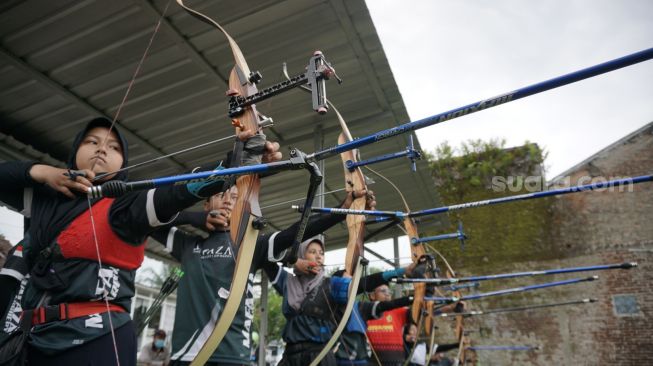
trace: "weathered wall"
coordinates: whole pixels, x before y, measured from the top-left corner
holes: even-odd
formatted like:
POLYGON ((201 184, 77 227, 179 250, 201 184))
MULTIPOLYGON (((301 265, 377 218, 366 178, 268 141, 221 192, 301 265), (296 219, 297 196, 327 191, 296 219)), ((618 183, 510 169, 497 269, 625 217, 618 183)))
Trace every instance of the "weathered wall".
MULTIPOLYGON (((652 274, 653 266, 650 261, 653 250, 653 183, 642 183, 622 190, 614 189, 602 192, 586 192, 546 199, 507 204, 468 210, 451 217, 452 225, 461 217, 471 238, 463 254, 453 242, 436 244, 450 260, 454 268, 465 274, 483 274, 634 261, 639 262, 639 268, 627 271, 620 270, 585 273, 482 283, 479 292, 564 279, 600 275, 598 281, 501 297, 470 303, 471 310, 575 300, 590 297, 599 299, 598 303, 471 318, 465 324, 474 345, 540 345, 543 349, 533 352, 480 351, 476 354, 480 365, 549 365, 554 364, 599 365, 608 364, 631 365, 653 364, 653 321, 649 316, 653 308, 652 274), (637 308, 633 314, 617 314, 614 304, 615 296, 634 296, 637 308)), ((577 185, 579 178, 597 180, 653 173, 653 123, 636 135, 612 145, 567 173, 570 185, 577 185)), ((461 201, 469 201, 498 196, 484 186, 466 194, 461 201)), ((507 192, 498 195, 511 195, 517 192, 507 192)))

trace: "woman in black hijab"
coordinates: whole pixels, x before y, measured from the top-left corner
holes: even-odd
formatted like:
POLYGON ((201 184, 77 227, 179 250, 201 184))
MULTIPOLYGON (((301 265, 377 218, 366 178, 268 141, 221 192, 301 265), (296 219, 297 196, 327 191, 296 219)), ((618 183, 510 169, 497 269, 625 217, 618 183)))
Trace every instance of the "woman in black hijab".
MULTIPOLYGON (((30 162, 13 162, 0 164, 0 200, 29 217, 29 241, 22 247, 29 279, 18 300, 22 308, 22 319, 32 320, 29 329, 27 358, 30 365, 66 365, 82 363, 92 365, 135 365, 137 352, 135 333, 129 313, 134 290, 135 271, 142 263, 146 237, 158 227, 174 219, 179 211, 223 190, 224 181, 199 183, 203 187, 180 185, 129 193, 118 198, 89 199, 86 194, 95 176, 104 176, 95 183, 127 179, 127 171, 106 175, 128 165, 128 143, 108 118, 95 118, 76 136, 66 169, 30 162)), ((18 319, 12 324, 8 315, 4 332, 21 329, 18 319)), ((268 154, 279 147, 267 144, 268 154)))

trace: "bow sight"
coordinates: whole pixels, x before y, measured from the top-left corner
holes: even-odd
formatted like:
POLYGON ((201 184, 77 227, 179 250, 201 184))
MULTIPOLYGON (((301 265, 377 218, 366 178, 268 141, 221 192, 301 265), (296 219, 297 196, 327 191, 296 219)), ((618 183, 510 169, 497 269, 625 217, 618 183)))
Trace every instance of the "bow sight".
MULTIPOLYGON (((314 110, 320 114, 325 114, 328 109, 325 81, 334 76, 340 85, 342 82, 329 62, 327 62, 321 51, 315 51, 308 64, 306 72, 261 90, 256 93, 246 97, 241 96, 238 91, 231 89, 227 91, 227 95, 231 97, 228 104, 228 114, 231 118, 235 118, 244 112, 244 108, 267 99, 273 96, 308 83, 312 96, 312 106, 314 110)), ((247 78, 242 74, 240 80, 247 80, 254 84, 258 84, 262 78, 260 72, 254 70, 247 78)))

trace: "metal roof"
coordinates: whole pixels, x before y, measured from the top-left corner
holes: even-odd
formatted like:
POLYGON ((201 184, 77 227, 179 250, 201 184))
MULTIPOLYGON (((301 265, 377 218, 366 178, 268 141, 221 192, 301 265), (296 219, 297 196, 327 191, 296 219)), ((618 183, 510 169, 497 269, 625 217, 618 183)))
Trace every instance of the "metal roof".
MULTIPOLYGON (((36 159, 48 162, 65 161, 75 133, 92 117, 100 115, 114 118, 129 83, 168 1, 126 0, 99 1, 83 0, 38 1, 8 0, 0 6, 0 160, 36 159)), ((360 136, 408 122, 408 115, 366 6, 363 0, 210 1, 188 1, 190 6, 220 22, 240 45, 251 69, 260 71, 265 77, 258 87, 263 88, 282 80, 282 63, 287 62, 290 75, 302 73, 313 51, 319 49, 333 65, 345 83, 338 85, 333 81, 326 83, 329 98, 343 114, 354 136, 360 136)), ((118 117, 118 127, 130 141, 130 164, 135 163, 232 134, 233 129, 226 114, 226 83, 233 61, 227 42, 218 31, 190 16, 172 1, 154 38, 136 82, 118 117)), ((315 151, 315 126, 321 125, 326 146, 335 145, 340 128, 333 112, 321 116, 312 111, 309 95, 297 89, 258 103, 258 110, 273 118, 276 125, 266 131, 269 139, 279 141, 284 149, 292 146, 307 152, 315 151)), ((438 201, 426 161, 418 162, 418 173, 410 173, 405 159, 381 163, 377 167, 402 189, 412 208, 436 207, 438 201)), ((224 144, 166 159, 130 173, 131 180, 181 173, 201 164, 221 160, 232 146, 224 144)), ((282 172, 264 180, 260 203, 264 206, 304 196, 308 182, 306 172, 282 172)), ((286 204, 263 209, 272 229, 284 228, 299 217, 286 204)), ((401 136, 363 148, 361 155, 366 158, 405 149, 408 136, 401 136)), ((402 209, 400 199, 390 186, 376 178, 377 183, 370 187, 376 192, 380 209, 402 209)), ((341 160, 334 158, 325 162, 326 192, 343 186, 341 160)), ((341 226, 327 232, 329 249, 346 244, 347 229, 341 226)), ((333 206, 343 198, 342 192, 326 195, 325 206, 333 206)), ((149 243, 150 254, 160 254, 160 246, 149 243)), ((399 234, 395 231, 383 234, 379 239, 399 234)))

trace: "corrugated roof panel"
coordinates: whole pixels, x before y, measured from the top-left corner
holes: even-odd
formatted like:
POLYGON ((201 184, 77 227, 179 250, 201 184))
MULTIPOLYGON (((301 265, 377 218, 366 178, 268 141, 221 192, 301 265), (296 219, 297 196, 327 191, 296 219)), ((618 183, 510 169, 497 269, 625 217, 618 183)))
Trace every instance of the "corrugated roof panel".
MULTIPOLYGON (((74 135, 88 119, 99 114, 114 117, 167 0, 147 1, 116 1, 27 1, 0 8, 0 131, 59 159, 65 160, 74 135)), ((344 115, 354 136, 361 136, 406 122, 407 114, 364 2, 335 0, 317 2, 300 0, 243 2, 238 0, 220 1, 192 1, 193 7, 220 21, 240 45, 251 68, 264 74, 259 90, 283 80, 282 63, 287 62, 290 76, 303 72, 314 50, 321 49, 345 82, 341 85, 329 80, 326 93, 344 115)), ((173 1, 143 63, 136 82, 120 113, 119 126, 130 142, 130 163, 136 163, 234 133, 227 115, 226 81, 233 64, 232 55, 224 36, 216 30, 184 12, 173 1)), ((291 145, 311 153, 315 148, 315 127, 321 124, 326 147, 335 144, 340 128, 333 112, 321 117, 311 110, 310 94, 295 90, 259 103, 259 111, 275 119, 275 126, 265 131, 270 138, 282 141, 284 154, 291 145)), ((419 174, 410 174, 406 161, 399 160, 382 164, 378 167, 404 190, 413 208, 434 206, 437 200, 425 162, 419 162, 419 174)), ((199 165, 217 163, 231 148, 231 141, 174 157, 130 173, 133 179, 175 174, 199 165)), ((306 171, 280 173, 265 179, 260 200, 263 206, 305 196, 307 186, 306 171)), ((361 156, 365 158, 400 150, 406 147, 406 138, 402 136, 361 148, 361 156)), ((273 228, 284 228, 299 217, 284 204, 263 209, 273 228)), ((372 188, 377 194, 380 209, 401 209, 396 191, 377 178, 372 188)), ((327 190, 343 187, 341 160, 335 157, 325 162, 325 179, 327 190)), ((0 157, 25 156, 21 149, 3 138, 0 157)), ((326 233, 342 245, 346 234, 342 224, 326 233)), ((343 192, 326 195, 326 205, 337 205, 343 196, 343 192)), ((160 248, 150 246, 148 250, 161 254, 160 248)))

